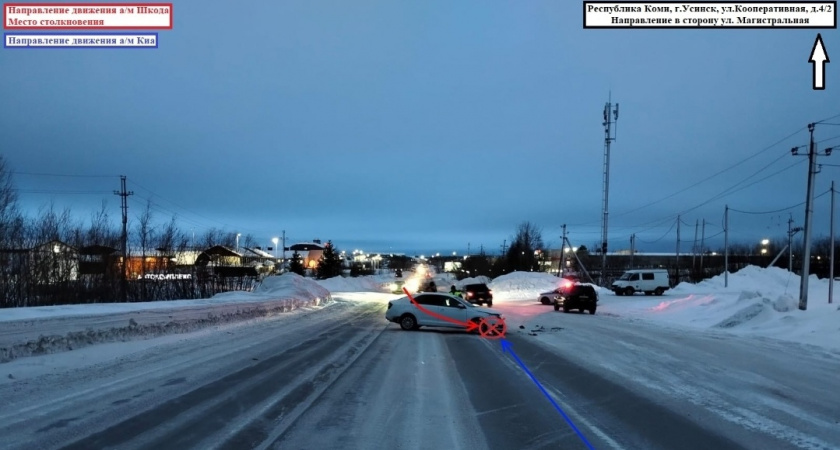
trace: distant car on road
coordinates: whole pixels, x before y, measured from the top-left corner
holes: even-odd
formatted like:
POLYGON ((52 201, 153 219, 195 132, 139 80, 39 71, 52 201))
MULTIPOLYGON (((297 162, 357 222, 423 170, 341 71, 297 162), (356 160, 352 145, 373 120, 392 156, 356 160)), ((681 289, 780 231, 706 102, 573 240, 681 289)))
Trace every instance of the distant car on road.
POLYGON ((647 295, 661 295, 670 288, 668 271, 665 269, 639 269, 635 270, 629 270, 622 275, 619 279, 613 282, 610 288, 614 291, 616 295, 633 295, 637 292, 643 292, 647 295))
POLYGON ((448 294, 440 293, 422 293, 414 296, 415 301, 425 309, 436 314, 429 314, 419 308, 406 296, 389 302, 385 315, 386 320, 399 324, 403 330, 415 330, 423 326, 430 327, 460 328, 464 329, 469 321, 478 325, 481 319, 490 317, 503 318, 499 313, 482 307, 477 307, 462 299, 448 294), (445 317, 452 320, 451 322, 440 317, 445 317))
POLYGON ((597 308, 598 296, 597 292, 593 286, 589 284, 576 283, 563 290, 562 294, 556 297, 554 301, 554 310, 557 311, 562 307, 564 312, 567 313, 573 309, 577 309, 581 312, 588 310, 591 314, 595 314, 597 308))
POLYGON ((545 305, 549 305, 553 304, 556 297, 562 295, 564 289, 567 289, 573 285, 577 280, 574 278, 568 277, 564 277, 561 281, 560 287, 556 288, 553 290, 545 292, 539 294, 537 300, 541 303, 545 305))
POLYGON ((434 280, 429 278, 421 282, 419 288, 418 287, 418 292, 437 292, 437 287, 434 281, 434 280))
POLYGON ((486 284, 482 283, 475 284, 469 284, 463 287, 463 298, 473 304, 485 304, 489 307, 492 307, 493 301, 492 292, 486 284))

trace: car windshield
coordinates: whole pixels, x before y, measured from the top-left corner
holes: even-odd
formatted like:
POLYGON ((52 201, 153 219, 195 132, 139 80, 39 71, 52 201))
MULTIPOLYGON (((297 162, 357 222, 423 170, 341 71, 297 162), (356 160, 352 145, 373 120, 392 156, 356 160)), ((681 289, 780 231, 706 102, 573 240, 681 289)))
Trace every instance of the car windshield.
POLYGON ((632 273, 631 273, 627 272, 629 273, 625 273, 618 279, 621 280, 629 280, 632 275, 632 273))

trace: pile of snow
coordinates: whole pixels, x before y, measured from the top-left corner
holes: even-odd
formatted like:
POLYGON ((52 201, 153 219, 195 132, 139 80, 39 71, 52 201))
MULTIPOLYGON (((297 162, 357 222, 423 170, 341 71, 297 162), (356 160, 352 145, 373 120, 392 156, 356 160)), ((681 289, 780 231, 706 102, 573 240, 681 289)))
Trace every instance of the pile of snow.
POLYGON ((381 276, 372 276, 346 277, 338 276, 336 277, 318 281, 319 285, 327 289, 331 292, 379 292, 388 291, 389 286, 392 282, 389 277, 389 283, 384 282, 381 276))
POLYGON ((696 284, 682 283, 662 296, 644 296, 638 295, 631 297, 601 294, 598 310, 605 313, 632 317, 680 327, 715 329, 740 334, 756 335, 817 345, 840 349, 840 314, 836 297, 833 304, 828 304, 828 280, 809 277, 809 297, 807 311, 798 310, 800 277, 777 267, 764 268, 749 266, 729 276, 729 286, 725 287, 724 275, 720 275, 696 284))
POLYGON ((492 280, 490 277, 484 276, 480 276, 476 277, 469 277, 461 280, 455 283, 455 284, 458 289, 463 289, 464 286, 471 284, 486 284, 489 286, 492 280))
POLYGON ((331 302, 330 292, 313 281, 292 273, 267 277, 254 292, 235 291, 220 294, 208 299, 103 304, 69 305, 50 307, 11 308, 0 311, 0 362, 6 362, 20 357, 67 351, 99 343, 133 340, 194 331, 209 327, 265 318, 302 308, 316 307, 331 302))
POLYGON ((489 286, 493 293, 494 302, 500 301, 507 302, 536 302, 540 293, 550 291, 559 287, 562 279, 554 275, 540 272, 513 272, 508 274, 498 277, 491 282, 489 286))

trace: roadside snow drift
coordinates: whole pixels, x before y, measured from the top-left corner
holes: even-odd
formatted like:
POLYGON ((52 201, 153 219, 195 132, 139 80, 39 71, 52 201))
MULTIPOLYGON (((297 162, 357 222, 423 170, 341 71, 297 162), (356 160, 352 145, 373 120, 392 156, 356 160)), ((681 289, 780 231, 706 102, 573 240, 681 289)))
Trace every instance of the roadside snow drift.
POLYGON ((606 291, 600 293, 599 312, 657 322, 671 326, 719 330, 739 334, 762 336, 840 349, 840 314, 836 299, 833 304, 828 304, 828 280, 809 277, 809 292, 807 310, 798 310, 800 277, 778 267, 764 268, 749 266, 729 275, 729 287, 724 287, 724 278, 722 274, 696 284, 682 283, 662 296, 616 296, 606 291))
POLYGON ((535 303, 539 294, 559 287, 562 279, 556 276, 546 273, 536 272, 514 272, 498 277, 491 282, 489 286, 493 293, 494 304, 500 300, 507 303, 516 302, 535 303))
POLYGON ((0 362, 5 362, 21 357, 72 350, 92 344, 154 337, 166 334, 190 332, 207 327, 267 317, 305 307, 316 307, 332 301, 330 292, 313 281, 291 273, 278 276, 267 277, 254 292, 226 292, 208 299, 83 305, 0 309, 0 362))
POLYGON ((353 277, 345 277, 339 276, 323 280, 317 280, 317 283, 331 292, 391 292, 391 284, 401 280, 390 274, 385 275, 377 275, 353 277))

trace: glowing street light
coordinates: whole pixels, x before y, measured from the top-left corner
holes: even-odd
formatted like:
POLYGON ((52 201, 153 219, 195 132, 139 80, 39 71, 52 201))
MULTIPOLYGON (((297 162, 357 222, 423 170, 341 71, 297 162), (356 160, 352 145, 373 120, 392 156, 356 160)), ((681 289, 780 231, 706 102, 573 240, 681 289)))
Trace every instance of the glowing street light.
POLYGON ((277 237, 272 238, 272 240, 274 244, 274 253, 275 259, 277 256, 277 246, 279 242, 279 238, 277 237))

